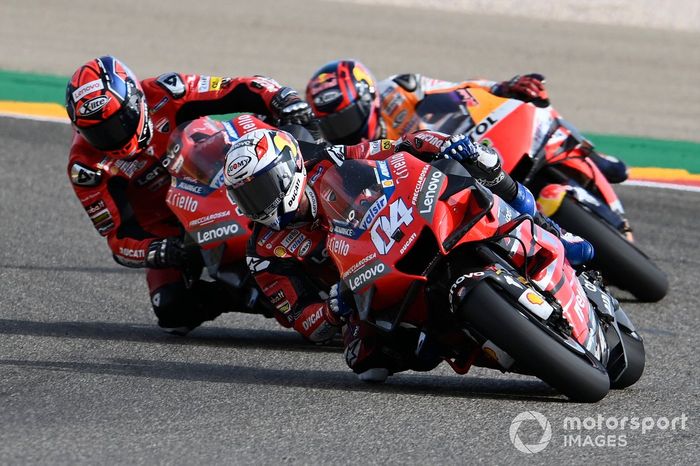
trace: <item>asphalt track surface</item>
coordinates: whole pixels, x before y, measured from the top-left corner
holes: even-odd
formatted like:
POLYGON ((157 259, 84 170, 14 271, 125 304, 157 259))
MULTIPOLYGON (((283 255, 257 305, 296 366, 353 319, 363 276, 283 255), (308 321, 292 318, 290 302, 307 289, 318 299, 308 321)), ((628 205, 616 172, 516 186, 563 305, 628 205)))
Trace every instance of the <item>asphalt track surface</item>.
MULTIPOLYGON (((0 118, 0 369, 0 464, 366 463, 415 464, 585 462, 697 464, 699 392, 696 332, 700 304, 697 291, 700 235, 700 194, 622 186, 618 189, 643 249, 670 275, 671 292, 659 304, 639 304, 623 293, 617 293, 645 339, 648 365, 642 380, 628 390, 613 392, 595 406, 570 403, 536 379, 477 369, 460 377, 444 367, 426 374, 408 373, 393 377, 383 386, 364 386, 347 370, 338 347, 309 346, 294 333, 260 317, 228 314, 182 338, 162 334, 154 325, 143 274, 116 265, 73 194, 64 171, 70 133, 67 125, 0 118), (687 414, 686 430, 598 430, 571 432, 563 429, 564 417, 674 417, 687 414), (518 413, 533 410, 546 415, 554 433, 546 450, 530 456, 516 451, 509 438, 510 423, 518 413), (626 446, 564 446, 565 433, 595 436, 624 434, 626 446)), ((631 77, 636 86, 640 69, 659 82, 671 71, 653 65, 669 60, 680 65, 682 57, 647 47, 647 59, 635 49, 621 50, 635 40, 650 47, 659 32, 599 27, 597 47, 609 36, 619 40, 594 52, 604 61, 596 65, 590 39, 575 25, 539 26, 505 19, 515 37, 518 30, 539 38, 569 30, 558 52, 545 58, 517 53, 523 46, 495 35, 489 47, 500 48, 513 59, 507 67, 484 59, 483 75, 493 77, 512 74, 534 61, 559 76, 572 50, 602 71, 631 77)), ((684 73, 669 91, 669 103, 657 107, 668 114, 662 126, 642 119, 634 92, 614 81, 604 89, 606 106, 596 118, 586 116, 591 105, 576 92, 562 93, 560 109, 571 105, 570 118, 585 130, 632 128, 628 134, 653 134, 669 137, 692 130, 696 115, 698 90, 684 73), (687 99, 686 111, 673 113, 687 99)), ((348 49, 333 41, 327 49, 307 42, 309 31, 299 32, 302 44, 288 42, 290 48, 310 47, 302 63, 308 65, 311 56, 315 66, 331 57, 364 50, 379 72, 397 71, 399 63, 394 55, 384 63, 369 46, 375 31, 348 49)), ((239 59, 277 77, 281 72, 298 87, 313 68, 281 59, 269 61, 255 52, 251 41, 239 59)), ((36 71, 69 72, 50 60, 72 68, 85 59, 62 56, 57 43, 56 50, 34 47, 36 71)), ((143 53, 137 66, 176 69, 187 61, 180 55, 143 53)), ((245 27, 284 31, 281 18, 270 13, 248 18, 245 27)), ((32 26, 47 29, 38 42, 56 32, 48 24, 64 12, 51 4, 32 26)), ((402 21, 437 20, 437 13, 396 10, 391 18, 402 21)), ((592 88, 590 69, 584 67, 568 81, 551 84, 563 90, 576 83, 592 88)), ((338 27, 346 34, 362 12, 358 7, 331 5, 350 19, 338 27)), ((436 57, 426 52, 437 50, 437 41, 430 37, 423 44, 430 66, 439 68, 451 55, 436 57)), ((518 432, 525 443, 535 442, 543 432, 530 422, 518 432)), ((671 32, 662 37, 681 46, 698 35, 671 32)), ((183 71, 206 71, 204 53, 191 56, 194 65, 183 71)), ((498 22, 496 17, 469 18, 477 30, 498 22)), ((445 34, 453 34, 460 15, 452 14, 443 21, 445 34)), ((5 53, 0 63, 6 69, 27 58, 5 53)), ((455 68, 446 64, 437 75, 457 79, 455 68)), ((332 6, 308 2, 319 16, 332 6)), ((426 72, 430 67, 418 60, 406 66, 426 72)), ((82 55, 92 56, 95 43, 86 43, 82 55)), ((263 50, 273 46, 263 36, 256 39, 263 50)), ((25 3, 5 2, 14 13, 25 3)), ((206 65, 225 71, 211 56, 206 65)), ((686 63, 688 74, 699 65, 686 63)), ((291 20, 304 16, 293 9, 291 20)), ((140 56, 133 49, 126 60, 140 56)))

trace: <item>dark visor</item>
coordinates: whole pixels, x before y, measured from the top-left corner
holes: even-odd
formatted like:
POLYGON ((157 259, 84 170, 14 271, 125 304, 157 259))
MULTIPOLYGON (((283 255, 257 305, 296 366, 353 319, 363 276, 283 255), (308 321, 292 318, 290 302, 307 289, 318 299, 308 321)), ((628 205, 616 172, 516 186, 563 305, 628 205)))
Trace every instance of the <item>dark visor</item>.
POLYGON ((356 133, 362 129, 367 122, 369 116, 370 106, 363 98, 336 113, 333 113, 320 118, 320 125, 325 137, 330 141, 336 141, 356 133))
POLYGON ((108 151, 117 150, 123 148, 135 134, 137 130, 141 115, 141 100, 142 96, 140 92, 130 94, 129 98, 119 111, 101 123, 92 126, 79 128, 80 134, 92 145, 99 150, 108 151))
POLYGON ((252 179, 236 187, 226 187, 232 198, 245 215, 253 219, 261 218, 268 215, 277 208, 290 186, 296 170, 296 165, 288 149, 279 161, 273 162, 268 170, 254 175, 252 179))

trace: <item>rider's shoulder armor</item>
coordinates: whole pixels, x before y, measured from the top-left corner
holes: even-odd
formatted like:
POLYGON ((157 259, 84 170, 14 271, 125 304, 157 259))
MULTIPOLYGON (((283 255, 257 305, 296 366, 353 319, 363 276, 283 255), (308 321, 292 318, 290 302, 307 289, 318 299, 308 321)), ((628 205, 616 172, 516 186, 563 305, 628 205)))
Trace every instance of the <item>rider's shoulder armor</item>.
POLYGON ((413 94, 419 102, 424 96, 424 89, 422 83, 422 77, 418 74, 403 74, 399 75, 391 76, 390 80, 405 92, 413 94))
POLYGON ((419 85, 419 77, 415 74, 401 74, 393 77, 393 80, 399 85, 407 91, 412 92, 416 91, 419 85))
POLYGON ((169 93, 173 98, 177 99, 183 97, 186 92, 186 85, 180 74, 173 72, 167 72, 155 78, 155 82, 169 93))

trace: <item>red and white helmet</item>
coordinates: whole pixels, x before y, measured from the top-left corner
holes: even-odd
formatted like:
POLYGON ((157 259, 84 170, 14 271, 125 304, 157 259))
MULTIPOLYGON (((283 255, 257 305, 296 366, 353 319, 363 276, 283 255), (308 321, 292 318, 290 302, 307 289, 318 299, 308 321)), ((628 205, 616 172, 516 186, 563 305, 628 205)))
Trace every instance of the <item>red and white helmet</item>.
POLYGON ((297 142, 289 133, 278 129, 257 129, 246 134, 233 143, 226 157, 224 172, 224 181, 231 200, 236 203, 243 213, 252 220, 278 230, 283 228, 293 221, 306 187, 306 173, 301 152, 297 142))
POLYGON ((116 159, 128 159, 147 147, 153 133, 151 120, 148 114, 145 98, 140 82, 124 63, 111 56, 103 56, 89 61, 76 70, 67 86, 66 93, 66 109, 74 127, 91 145, 116 159))

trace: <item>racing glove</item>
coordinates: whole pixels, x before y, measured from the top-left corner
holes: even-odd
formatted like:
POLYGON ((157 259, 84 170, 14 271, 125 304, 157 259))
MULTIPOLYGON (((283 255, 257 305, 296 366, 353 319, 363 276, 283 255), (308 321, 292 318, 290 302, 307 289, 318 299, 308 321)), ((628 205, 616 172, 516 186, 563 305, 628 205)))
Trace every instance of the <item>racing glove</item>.
POLYGON ((452 136, 444 142, 438 155, 438 158, 447 158, 463 162, 474 162, 479 156, 479 147, 465 135, 461 134, 457 134, 452 136))
POLYGON ((312 111, 308 103, 301 99, 298 94, 294 89, 287 87, 282 87, 272 99, 271 106, 278 118, 278 126, 292 124, 307 125, 313 120, 314 116, 312 111))
POLYGON ((486 169, 490 169, 499 165, 499 157, 495 150, 482 144, 474 142, 468 137, 462 134, 452 136, 444 142, 438 155, 439 158, 448 158, 472 165, 478 162, 480 166, 486 169))
POLYGON ((187 255, 181 239, 176 237, 171 237, 167 238, 153 240, 150 244, 147 252, 145 261, 146 267, 155 269, 170 268, 179 268, 185 265, 187 255))
POLYGON ((492 87, 491 92, 497 96, 509 98, 515 98, 527 102, 539 99, 546 100, 547 94, 544 85, 545 78, 542 74, 533 73, 525 75, 517 75, 509 80, 501 82, 492 87))
POLYGON ((350 292, 344 282, 340 281, 332 286, 329 291, 329 296, 327 300, 327 307, 329 311, 328 321, 333 325, 339 326, 343 325, 354 310, 354 303, 350 292))

